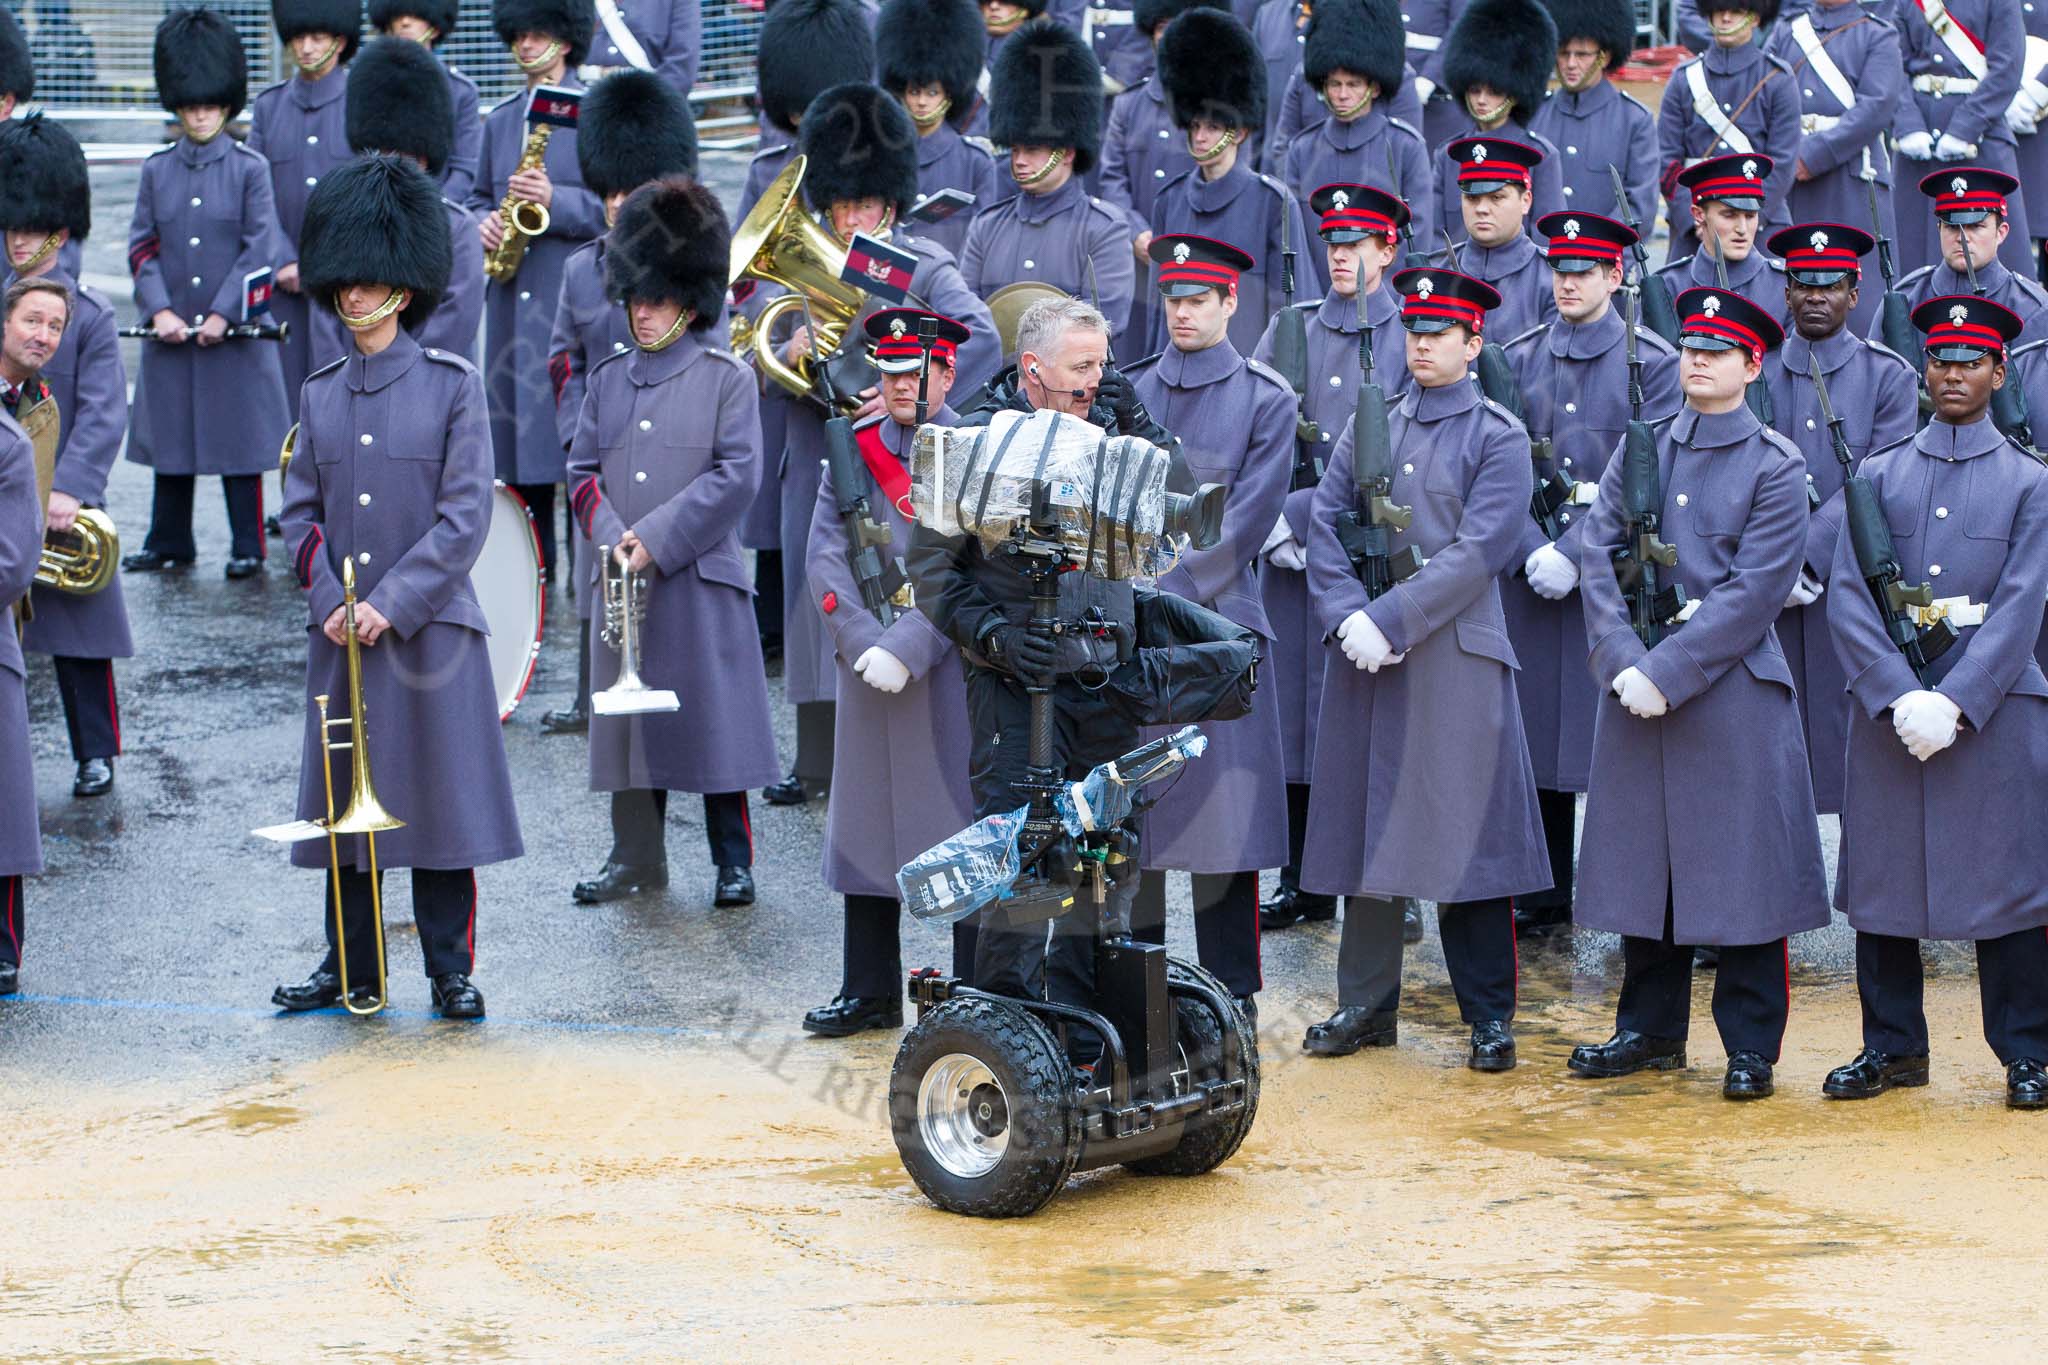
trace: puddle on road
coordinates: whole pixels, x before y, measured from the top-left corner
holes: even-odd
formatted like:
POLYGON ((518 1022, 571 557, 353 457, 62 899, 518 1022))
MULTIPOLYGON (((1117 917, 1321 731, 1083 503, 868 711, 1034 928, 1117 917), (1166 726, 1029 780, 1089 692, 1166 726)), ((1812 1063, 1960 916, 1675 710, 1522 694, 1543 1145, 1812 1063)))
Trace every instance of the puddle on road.
MULTIPOLYGON (((662 1047, 597 1038, 478 1033, 461 1046, 395 1034, 207 1096, 42 1081, 18 1121, 15 1227, 0 1275, 10 1355, 464 1360, 624 1354, 877 1356, 974 1341, 992 1358, 1135 1347, 1359 1359, 1891 1359, 2028 1354, 2010 1306, 2034 1302, 2047 1263, 2032 1215, 2048 1177, 2048 1127, 1998 1108, 1995 1070, 1966 1043, 1944 1043, 1933 1087, 1860 1106, 1825 1105, 1813 1091, 1826 1066, 1853 1050, 1854 994, 1803 1005, 1776 1099, 1740 1108, 1718 1100, 1720 1057, 1704 1007, 1691 1071, 1603 1084, 1568 1080, 1561 1063, 1571 1042, 1606 1034, 1609 1005, 1598 995, 1546 991, 1521 1025, 1523 1067, 1502 1078, 1468 1074, 1448 990, 1411 990, 1400 1048, 1332 1062, 1304 1060, 1293 1045, 1319 1001, 1275 998, 1268 1006, 1261 1118, 1241 1156, 1214 1176, 1179 1182, 1091 1172, 1034 1219, 988 1224, 937 1213, 915 1191, 849 1069, 887 1073, 889 1047, 785 1047, 775 1029, 662 1047)), ((1974 1029, 1975 983, 1942 977, 1929 983, 1938 1038, 1974 1029)))

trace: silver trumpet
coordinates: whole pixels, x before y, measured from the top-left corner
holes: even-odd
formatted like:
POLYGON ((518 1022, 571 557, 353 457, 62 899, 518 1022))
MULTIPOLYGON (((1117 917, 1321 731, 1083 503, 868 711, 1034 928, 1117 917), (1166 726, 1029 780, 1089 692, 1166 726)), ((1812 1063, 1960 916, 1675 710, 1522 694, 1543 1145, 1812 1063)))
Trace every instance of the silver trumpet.
POLYGON ((591 696, 591 709, 599 716, 618 716, 672 712, 681 709, 676 692, 648 688, 638 675, 638 633, 645 619, 647 582, 617 561, 610 545, 597 548, 602 570, 602 623, 599 638, 619 655, 619 675, 612 686, 591 696))

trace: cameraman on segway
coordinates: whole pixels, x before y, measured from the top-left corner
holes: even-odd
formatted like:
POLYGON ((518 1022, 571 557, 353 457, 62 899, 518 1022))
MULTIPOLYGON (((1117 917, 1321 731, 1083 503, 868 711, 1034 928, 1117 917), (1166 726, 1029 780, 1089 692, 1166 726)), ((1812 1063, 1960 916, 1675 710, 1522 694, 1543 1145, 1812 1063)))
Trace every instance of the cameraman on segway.
MULTIPOLYGON (((1028 578, 1008 559, 989 556, 972 533, 948 536, 919 525, 906 556, 920 608, 962 650, 971 733, 972 793, 976 818, 1025 806, 1031 685, 1053 681, 1056 761, 1069 781, 1139 745, 1139 727, 1099 684, 1111 670, 1133 658, 1136 639, 1135 587, 1130 580, 1112 581, 1079 571, 1062 573, 1058 579, 1060 634, 1050 639, 1027 628, 1031 607, 1028 578)), ((984 426, 999 412, 1058 411, 1083 418, 1113 434, 1135 436, 1170 450, 1173 436, 1150 417, 1123 375, 1107 362, 1111 329, 1100 310, 1075 298, 1055 298, 1032 304, 1018 320, 1018 360, 964 403, 961 426, 984 426)), ((985 991, 1079 1006, 1091 1001, 1094 975, 1095 911, 1080 900, 1050 923, 1011 927, 1000 903, 982 912, 973 961, 973 985, 985 991)), ((1137 882, 1134 875, 1111 893, 1126 911, 1137 882)), ((1095 1041, 1082 1030, 1073 1040, 1091 1052, 1095 1041)))

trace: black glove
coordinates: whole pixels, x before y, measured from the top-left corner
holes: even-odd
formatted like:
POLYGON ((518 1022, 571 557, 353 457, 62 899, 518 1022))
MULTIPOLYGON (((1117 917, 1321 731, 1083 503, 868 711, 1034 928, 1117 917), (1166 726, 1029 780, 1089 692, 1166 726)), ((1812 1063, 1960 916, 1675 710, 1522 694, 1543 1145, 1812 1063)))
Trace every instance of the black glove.
POLYGON ((1008 624, 997 627, 988 638, 989 652, 993 660, 1026 685, 1050 685, 1054 679, 1054 671, 1057 659, 1057 645, 1054 639, 1022 627, 1008 624))
POLYGON ((1114 366, 1105 366, 1095 401, 1108 409, 1114 418, 1119 434, 1137 437, 1163 447, 1171 440, 1170 434, 1150 416, 1127 377, 1114 366))

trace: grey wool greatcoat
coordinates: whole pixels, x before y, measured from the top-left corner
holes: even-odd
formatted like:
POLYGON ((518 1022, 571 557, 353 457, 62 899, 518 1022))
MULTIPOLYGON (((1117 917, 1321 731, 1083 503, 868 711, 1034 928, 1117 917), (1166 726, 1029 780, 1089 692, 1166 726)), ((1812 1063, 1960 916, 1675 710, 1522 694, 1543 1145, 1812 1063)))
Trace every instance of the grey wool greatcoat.
MULTIPOLYGON (((742 545, 751 550, 780 549, 780 470, 789 408, 793 400, 779 387, 763 379, 759 381, 761 441, 764 471, 757 494, 741 526, 742 545)), ((752 157, 733 224, 737 227, 772 182, 798 154, 795 144, 780 140, 786 136, 770 125, 763 133, 765 146, 752 157)), ((751 279, 736 284, 731 293, 738 312, 754 318, 772 297, 784 291, 751 279)), ((785 574, 785 607, 789 601, 785 574)))
MULTIPOLYGON (((1728 289, 1773 314, 1789 335, 1794 329, 1790 319, 1786 293, 1787 276, 1782 262, 1770 257, 1759 246, 1741 260, 1724 262, 1728 289)), ((1654 272, 1665 280, 1673 299, 1691 287, 1720 288, 1720 272, 1710 253, 1702 251, 1672 261, 1654 272)))
MULTIPOLYGON (((565 264, 550 344, 548 367, 555 398, 557 432, 565 453, 571 448, 582 414, 590 370, 607 358, 634 348, 629 319, 623 307, 606 297, 603 278, 604 237, 577 246, 565 264)), ((576 603, 579 619, 590 621, 597 593, 578 589, 576 603)), ((577 563, 584 563, 582 532, 577 522, 577 563)))
POLYGON ((991 205, 998 194, 999 181, 997 164, 984 143, 967 140, 950 122, 942 121, 932 131, 921 136, 918 143, 918 193, 925 198, 942 189, 958 189, 974 196, 973 204, 936 223, 915 222, 915 233, 941 246, 957 258, 976 211, 991 205))
MULTIPOLYGON (((1128 218, 1122 210, 1087 193, 1077 177, 1043 196, 1016 192, 978 215, 969 228, 958 266, 971 292, 984 300, 1006 285, 1027 281, 1050 285, 1096 305, 1116 332, 1123 330, 1131 310, 1137 275, 1128 218)), ((934 299, 934 309, 947 311, 934 299)))
POLYGON ((1395 551, 1413 545, 1428 561, 1419 572, 1370 603, 1336 536, 1337 520, 1358 504, 1349 432, 1340 442, 1313 501, 1308 556, 1310 593, 1328 656, 1301 873, 1301 888, 1316 893, 1415 897, 1451 902, 1513 896, 1549 888, 1551 879, 1516 692, 1517 661, 1502 616, 1499 581, 1519 542, 1531 485, 1526 430, 1467 380, 1435 388, 1411 388, 1391 415, 1392 499, 1414 510, 1410 528, 1391 537, 1395 551), (1354 667, 1333 638, 1342 621, 1363 609, 1404 659, 1372 674, 1354 667))
MULTIPOLYGON (((1129 370, 1132 385, 1152 416, 1180 439, 1190 474, 1199 483, 1220 483, 1228 488, 1220 542, 1212 549, 1185 552, 1176 567, 1158 577, 1158 588, 1208 607, 1260 636, 1260 651, 1270 657, 1275 639, 1254 577, 1257 558, 1284 505, 1292 472, 1296 406, 1293 391, 1268 366, 1245 360, 1227 339, 1198 352, 1171 348, 1129 370)), ((1287 860, 1287 822, 1279 709, 1260 695, 1249 716, 1202 725, 1210 746, 1146 815, 1142 866, 1200 873, 1232 873, 1278 866, 1287 860)), ((1170 727, 1147 732, 1148 739, 1169 733, 1170 727)))
MULTIPOLYGON (((221 135, 203 146, 185 138, 144 160, 129 240, 129 260, 140 321, 146 324, 167 308, 195 325, 211 313, 239 322, 247 273, 271 265, 278 233, 268 170, 260 155, 221 135)), ((169 475, 251 475, 273 470, 298 397, 286 395, 278 343, 252 340, 230 341, 204 349, 189 340, 177 345, 143 342, 132 406, 127 459, 169 475)))
MULTIPOLYGON (((830 639, 818 610, 819 592, 808 585, 805 573, 813 513, 825 455, 823 416, 818 408, 804 401, 788 404, 780 471, 780 540, 784 563, 784 677, 786 698, 792 705, 833 701, 838 686, 830 639)), ((971 392, 997 370, 999 344, 987 305, 972 293, 949 254, 933 243, 899 230, 891 235, 891 244, 914 251, 920 258, 910 285, 911 295, 928 302, 933 311, 961 322, 972 334, 956 354, 955 391, 971 392)), ((867 305, 849 326, 847 334, 858 337, 867 314, 892 305, 871 294, 867 305)))
MULTIPOLYGON (((748 571, 736 533, 760 475, 757 404, 752 373, 728 352, 688 332, 659 353, 634 350, 608 358, 592 370, 570 458, 571 506, 592 546, 616 546, 623 531, 633 529, 653 557, 639 642, 641 676, 649 687, 674 690, 682 704, 677 712, 590 719, 590 776, 592 791, 647 789, 718 793, 760 788, 780 778, 748 571)), ((592 693, 611 687, 618 677, 619 654, 599 638, 601 615, 590 622, 592 693)), ((599 594, 596 555, 583 591, 599 594)))
POLYGON ((1803 461, 1795 448, 1741 407, 1708 416, 1689 408, 1655 430, 1663 488, 1661 538, 1677 550, 1677 566, 1660 574, 1700 602, 1693 616, 1648 651, 1633 631, 1611 559, 1625 537, 1621 458, 1611 457, 1580 544, 1581 594, 1595 685, 1601 692, 1579 862, 1574 919, 1587 927, 1655 939, 1663 935, 1667 888, 1673 909, 1673 941, 1682 944, 1760 944, 1827 924, 1828 907, 1812 788, 1791 672, 1773 626, 1798 575, 1808 523, 1803 461), (1663 717, 1639 720, 1612 697, 1611 683, 1630 666, 1639 668, 1668 698, 1663 717))
MULTIPOLYGON (((1320 91, 1309 86, 1297 51, 1285 88, 1275 93, 1274 129, 1268 142, 1259 148, 1259 167, 1276 174, 1284 170, 1287 149, 1295 138, 1313 130, 1331 116, 1320 91)), ((1391 119, 1419 129, 1423 126, 1423 106, 1416 88, 1416 72, 1412 66, 1407 66, 1400 87, 1378 103, 1391 119)))
POLYGON ((1651 111, 1604 78, 1585 92, 1554 91, 1529 120, 1528 131, 1549 141, 1561 155, 1558 168, 1564 209, 1601 214, 1626 223, 1631 215, 1616 203, 1610 166, 1620 170, 1633 218, 1647 232, 1657 219, 1659 170, 1655 120, 1651 111))
MULTIPOLYGON (((320 178, 354 158, 346 137, 347 66, 338 65, 322 79, 309 82, 296 74, 259 91, 250 103, 248 147, 262 156, 268 165, 280 236, 273 249, 275 265, 296 264, 307 202, 320 178)), ((295 409, 304 378, 340 353, 320 354, 316 347, 315 315, 327 312, 299 293, 277 288, 272 295, 272 312, 290 327, 290 338, 278 344, 286 391, 295 409)))
POLYGON ((42 510, 38 505, 32 442, 13 419, 0 409, 0 877, 39 874, 43 869, 30 732, 25 692, 25 665, 14 627, 15 604, 30 592, 42 545, 42 510))
MULTIPOLYGON (((444 197, 443 206, 453 252, 451 274, 440 302, 414 332, 414 339, 421 347, 434 347, 474 360, 482 315, 485 280, 475 218, 459 204, 444 197)), ((353 351, 351 335, 328 306, 313 310, 310 327, 313 337, 312 362, 316 369, 353 351)))
MULTIPOLYGON (((1322 242, 1307 236, 1301 206, 1278 179, 1252 172, 1241 163, 1211 182, 1192 169, 1168 183, 1153 206, 1151 227, 1157 234, 1194 233, 1236 246, 1254 258, 1254 265, 1237 280, 1238 307, 1228 324, 1229 340, 1243 354, 1255 348, 1272 314, 1282 306, 1282 225, 1295 254, 1294 275, 1295 299, 1312 297, 1322 290, 1317 282, 1322 242)), ((1151 299, 1152 330, 1144 353, 1158 352, 1171 344, 1166 321, 1156 289, 1148 282, 1142 291, 1151 299)))
MULTIPOLYGON (((1821 45, 1822 58, 1809 58, 1795 15, 1774 26, 1765 49, 1788 64, 1799 88, 1801 115, 1796 158, 1811 174, 1810 179, 1791 181, 1787 210, 1792 223, 1843 223, 1894 237, 1892 156, 1880 138, 1890 127, 1905 89, 1898 32, 1886 18, 1854 3, 1830 8, 1815 6, 1808 11, 1813 41, 1821 45), (1874 178, 1881 227, 1872 229, 1870 183, 1874 178)), ((1874 306, 1882 288, 1864 288, 1863 306, 1874 306)))
MULTIPOLYGON (((530 242, 518 272, 509 282, 486 282, 484 365, 497 477, 510 484, 552 484, 564 478, 564 457, 555 424, 555 406, 546 361, 564 265, 577 246, 604 233, 603 205, 579 178, 575 129, 554 128, 542 162, 553 187, 549 231, 530 242)), ((530 92, 520 92, 497 105, 485 119, 481 168, 468 206, 479 219, 496 210, 529 136, 526 118, 530 92)), ((583 88, 573 77, 563 81, 567 89, 583 88)))
MULTIPOLYGON (((1918 425, 1917 378, 1905 360, 1880 345, 1860 339, 1845 330, 1814 344, 1795 332, 1765 364, 1778 430, 1801 450, 1818 507, 1838 493, 1844 481, 1809 373, 1810 358, 1818 356, 1834 411, 1842 420, 1853 460, 1860 463, 1871 451, 1910 437, 1918 425)), ((1842 810, 1844 753, 1850 702, 1838 655, 1828 628, 1829 596, 1836 590, 1863 591, 1861 579, 1850 579, 1806 607, 1787 607, 1778 618, 1777 633, 1792 673, 1803 719, 1817 810, 1834 814, 1842 810)), ((1838 521, 1814 515, 1809 520, 1802 565, 1817 579, 1829 584, 1838 521)))
MULTIPOLYGON (((1585 792, 1591 763, 1594 722, 1600 698, 1586 664, 1584 615, 1576 592, 1554 602, 1535 593, 1520 570, 1545 537, 1532 513, 1522 518, 1517 548, 1501 587, 1507 630, 1520 665, 1516 686, 1537 787, 1552 791, 1585 792)), ((1624 435, 1629 413, 1625 323, 1613 306, 1598 321, 1582 325, 1558 321, 1515 338, 1504 349, 1521 389, 1529 431, 1552 440, 1551 464, 1534 475, 1560 473, 1577 483, 1597 484, 1624 435)), ((1643 363, 1644 417, 1652 421, 1675 416, 1681 401, 1676 349, 1645 328, 1638 328, 1638 352, 1643 363)), ((1588 508, 1569 505, 1559 511, 1560 534, 1555 547, 1576 563, 1588 508)))
POLYGON ((1422 250, 1441 247, 1442 243, 1428 241, 1430 209, 1435 191, 1432 160, 1420 131, 1376 107, 1347 123, 1332 116, 1292 139, 1287 148, 1282 179, 1300 202, 1307 203, 1317 188, 1332 183, 1357 183, 1377 187, 1404 199, 1415 213, 1414 237, 1422 250))
POLYGON ((1920 763, 1899 742, 1889 708, 1898 697, 1923 686, 1886 634, 1870 593, 1862 591, 1850 538, 1839 536, 1829 617, 1853 695, 1837 902, 1858 930, 1903 937, 1982 940, 2048 924, 2048 841, 2039 836, 2048 815, 2048 682, 2033 655, 2048 578, 2048 470, 1997 433, 1989 419, 1958 428, 1936 420, 1912 439, 1872 454, 1863 465, 1884 508, 1906 582, 1929 582, 1940 597, 1962 596, 1987 608, 1982 625, 1962 627, 1960 640, 1929 669, 1935 688, 1961 708, 1964 727, 1951 746, 1920 763))
MULTIPOLYGON (((1673 73, 1663 95, 1658 118, 1659 158, 1665 173, 1673 162, 1688 165, 1705 158, 1750 151, 1772 157, 1775 166, 1764 181, 1765 201, 1760 236, 1792 222, 1785 204, 1800 140, 1801 103, 1797 81, 1785 63, 1754 40, 1736 49, 1711 46, 1704 54, 1680 65, 1673 73), (1750 144, 1747 150, 1722 137, 1695 107, 1689 72, 1703 69, 1710 98, 1720 106, 1721 113, 1750 144)), ((1696 250, 1700 244, 1690 225, 1691 191, 1676 185, 1668 204, 1671 227, 1668 261, 1696 250)))
MULTIPOLYGON (((375 356, 351 355, 310 376, 302 396, 302 423, 280 518, 308 604, 306 721, 298 815, 316 819, 326 813, 314 695, 329 695, 331 719, 348 715, 347 653, 324 636, 322 625, 343 600, 342 563, 352 559, 358 600, 376 608, 393 624, 391 632, 360 651, 369 753, 379 796, 406 827, 377 836, 378 866, 461 869, 517 858, 523 851, 486 643, 489 628, 469 578, 488 533, 492 482, 482 382, 469 362, 439 349, 424 350, 404 331, 375 356)), ((323 868, 329 861, 324 839, 294 844, 294 865, 323 868)), ((350 754, 330 755, 337 808, 350 797, 350 754)), ((365 867, 361 838, 342 840, 343 863, 365 867)))
MULTIPOLYGON (((619 0, 622 23, 640 45, 652 71, 688 97, 696 79, 702 46, 700 3, 695 0, 619 0)), ((629 57, 618 48, 602 19, 594 26, 587 62, 593 66, 621 68, 633 65, 629 57)))
MULTIPOLYGON (((58 406, 61 427, 52 490, 69 494, 88 507, 104 507, 108 477, 117 459, 127 424, 125 368, 121 358, 113 309, 98 292, 79 284, 57 267, 44 275, 72 290, 71 313, 58 348, 40 373, 58 406)), ((23 636, 23 646, 28 652, 76 658, 126 658, 135 654, 119 574, 102 591, 84 597, 39 587, 33 591, 34 617, 23 636)), ((0 275, 0 293, 16 281, 11 271, 0 275)))
MULTIPOLYGON (((2014 312, 2025 323, 2018 345, 2048 339, 2048 290, 2032 277, 2007 268, 2003 261, 1976 262, 1977 282, 1984 296, 2014 312)), ((1944 260, 1909 273, 1898 281, 1899 291, 1905 296, 1910 310, 1931 298, 1973 294, 1968 272, 1953 269, 1944 260)), ((1867 335, 1874 340, 1881 340, 1881 317, 1873 313, 1867 335)))
MULTIPOLYGON (((836 492, 828 476, 819 483, 808 553, 808 577, 815 589, 834 595, 831 612, 816 605, 832 637, 838 679, 833 771, 854 776, 856 786, 828 807, 821 872, 828 889, 843 894, 897 897, 896 871, 909 861, 974 820, 969 781, 971 740, 960 655, 949 638, 915 607, 901 612, 886 630, 865 606, 847 559, 847 539, 837 511, 836 492), (852 666, 872 646, 879 646, 905 664, 911 679, 900 692, 888 695, 865 683, 852 666)), ((871 475, 862 469, 871 514, 894 535, 886 554, 902 556, 909 543, 913 523, 884 498, 871 475)), ((912 430, 885 415, 872 425, 884 449, 900 461, 907 457, 912 430)), ((928 419, 944 426, 959 421, 950 407, 940 407, 928 419)))
MULTIPOLYGON (((2016 136, 2015 158, 2029 224, 2048 224, 2048 137, 2044 135, 2037 125, 2035 133, 2016 136)), ((2023 0, 2023 24, 2028 38, 2048 41, 2048 5, 2039 0, 2023 0)))
MULTIPOLYGON (((1285 780, 1292 785, 1309 782, 1327 653, 1312 610, 1306 571, 1287 568, 1266 557, 1258 565, 1260 593, 1272 632, 1267 661, 1260 675, 1260 706, 1270 703, 1280 714, 1285 780)), ((1354 300, 1333 294, 1314 304, 1297 305, 1307 316, 1309 386, 1304 407, 1318 429, 1314 458, 1282 505, 1294 541, 1305 550, 1309 537, 1310 506, 1319 480, 1315 475, 1333 456, 1336 442, 1350 429, 1362 380, 1354 300)), ((1404 333, 1398 319, 1399 299, 1385 284, 1368 296, 1366 317, 1373 330, 1374 379, 1392 401, 1407 382, 1404 333)), ((1257 361, 1271 364, 1275 324, 1270 323, 1253 356, 1257 361)))
POLYGON ((459 205, 466 202, 474 188, 480 162, 483 127, 480 111, 480 94, 476 82, 441 56, 441 63, 450 94, 454 124, 453 148, 442 175, 442 192, 445 197, 459 205))
POLYGON ((1502 304, 1487 315, 1487 331, 1498 338, 1511 339, 1540 324, 1551 322, 1558 318, 1550 270, 1544 252, 1524 233, 1517 233, 1498 247, 1486 248, 1465 240, 1455 255, 1463 271, 1490 284, 1501 294, 1502 304))
MULTIPOLYGON (((1195 166, 1183 132, 1172 122, 1160 80, 1150 78, 1116 96, 1111 102, 1100 164, 1100 197, 1124 212, 1129 220, 1128 238, 1132 241, 1153 228, 1153 208, 1167 184, 1195 166)), ((1157 349, 1152 340, 1159 315, 1158 295, 1144 285, 1150 266, 1131 256, 1139 278, 1126 322, 1115 339, 1117 353, 1133 359, 1157 349)))

